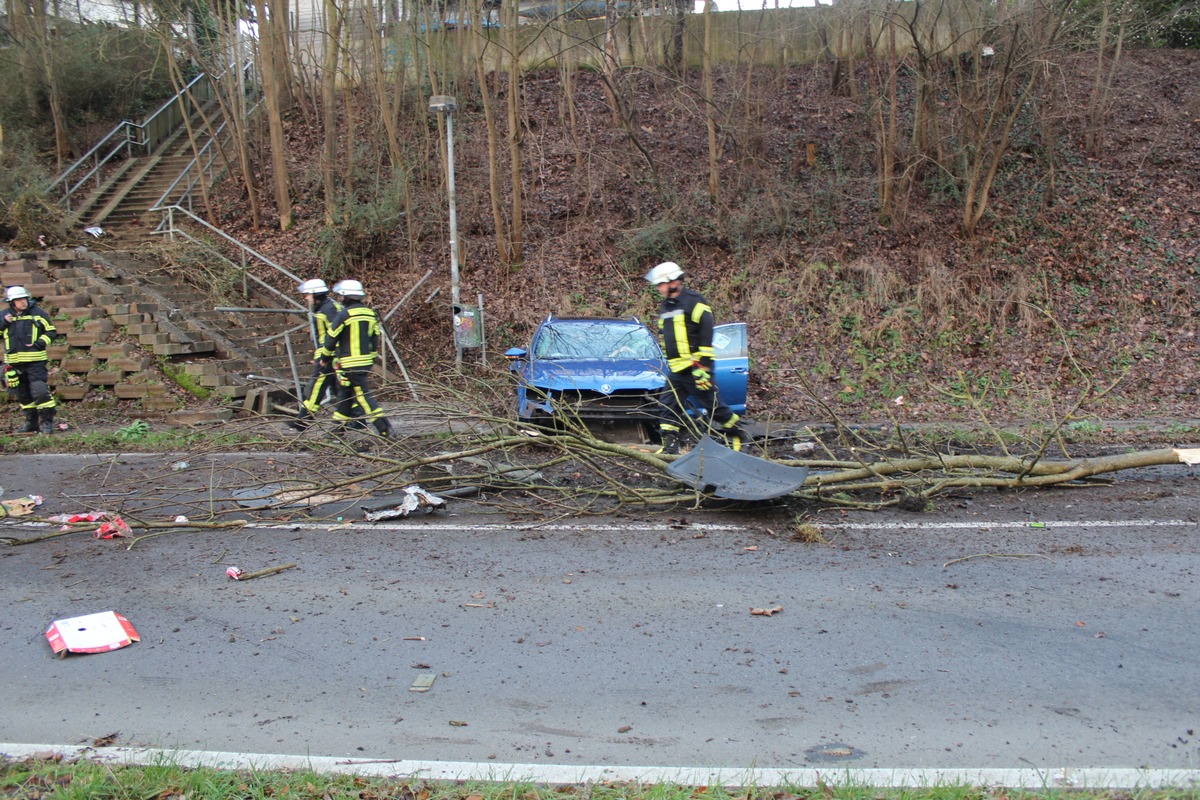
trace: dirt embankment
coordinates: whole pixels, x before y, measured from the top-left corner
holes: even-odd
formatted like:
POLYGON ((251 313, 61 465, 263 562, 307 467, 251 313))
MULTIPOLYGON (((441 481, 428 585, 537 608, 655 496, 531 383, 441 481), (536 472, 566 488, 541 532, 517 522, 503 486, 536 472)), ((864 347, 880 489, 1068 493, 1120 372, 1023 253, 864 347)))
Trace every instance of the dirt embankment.
MULTIPOLYGON (((489 192, 488 142, 478 102, 464 101, 455 119, 458 229, 464 302, 484 295, 490 354, 525 341, 534 324, 548 313, 648 317, 656 306, 640 275, 662 257, 680 261, 723 320, 743 319, 751 326, 752 410, 794 419, 978 419, 977 400, 993 418, 1055 420, 1070 414, 1106 419, 1196 417, 1197 215, 1200 211, 1195 155, 1200 149, 1200 52, 1156 50, 1128 52, 1114 82, 1102 149, 1084 154, 1082 108, 1094 82, 1089 60, 1070 63, 1057 77, 1057 117, 1021 124, 989 199, 989 213, 974 238, 960 236, 960 185, 924 172, 901 214, 881 225, 877 205, 876 147, 862 99, 832 95, 824 66, 719 77, 722 202, 708 200, 708 133, 692 92, 647 74, 630 83, 638 124, 632 134, 614 127, 597 80, 583 73, 574 97, 575 125, 568 125, 557 75, 532 74, 523 85, 523 262, 510 268, 500 264, 489 192)), ((431 268, 436 275, 394 319, 397 343, 411 370, 445 381, 450 350, 446 200, 431 119, 417 119, 407 143, 428 165, 414 173, 406 217, 343 270, 367 281, 374 303, 388 309, 431 268)), ((219 221, 225 228, 295 272, 340 277, 322 267, 323 209, 314 175, 322 134, 297 114, 289 130, 297 229, 275 232, 269 208, 262 229, 250 230, 244 200, 226 183, 219 221)), ((347 213, 336 227, 348 243, 366 223, 347 213)), ((473 376, 503 380, 503 364, 495 358, 487 369, 466 364, 473 376)))

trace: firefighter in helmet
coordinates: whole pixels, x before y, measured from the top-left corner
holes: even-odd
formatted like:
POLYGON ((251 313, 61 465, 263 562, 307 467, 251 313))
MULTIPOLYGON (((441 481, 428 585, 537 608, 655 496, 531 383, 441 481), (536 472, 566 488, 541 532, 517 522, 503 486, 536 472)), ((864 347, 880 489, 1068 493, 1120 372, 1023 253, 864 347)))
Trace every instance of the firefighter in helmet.
POLYGON ((303 431, 311 424, 326 392, 334 392, 336 384, 333 365, 333 355, 325 351, 324 344, 329 331, 330 322, 343 308, 332 295, 325 281, 318 279, 309 279, 298 285, 298 292, 304 296, 310 310, 315 347, 312 378, 305 394, 301 401, 301 408, 296 418, 287 423, 292 429, 303 431))
POLYGON ((331 357, 339 387, 338 401, 333 417, 344 429, 370 421, 381 436, 390 437, 393 432, 390 422, 374 399, 369 386, 370 372, 379 350, 381 331, 377 313, 364 303, 365 293, 362 283, 356 280, 343 280, 335 287, 342 298, 342 308, 331 320, 322 350, 331 357))
POLYGON ((689 402, 705 412, 706 424, 713 426, 733 450, 741 450, 745 434, 738 425, 739 416, 720 400, 713 379, 714 350, 713 345, 714 315, 705 298, 697 292, 683 286, 683 270, 675 262, 663 262, 652 268, 645 276, 645 280, 656 288, 662 300, 658 312, 657 324, 669 370, 668 383, 662 394, 659 427, 662 440, 661 454, 678 454, 682 432, 690 427, 686 410, 689 402))
POLYGON ((6 364, 4 370, 5 385, 18 401, 24 413, 26 423, 16 432, 53 434, 57 402, 50 392, 48 381, 48 359, 47 348, 58 334, 48 314, 40 307, 24 286, 15 285, 7 288, 4 296, 9 306, 0 316, 0 331, 3 337, 6 364))

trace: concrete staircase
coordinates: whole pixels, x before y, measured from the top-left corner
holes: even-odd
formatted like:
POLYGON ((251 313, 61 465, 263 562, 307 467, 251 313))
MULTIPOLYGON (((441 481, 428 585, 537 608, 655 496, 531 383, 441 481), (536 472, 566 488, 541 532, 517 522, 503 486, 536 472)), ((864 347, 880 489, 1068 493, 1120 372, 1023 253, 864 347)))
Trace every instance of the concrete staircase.
MULTIPOLYGON (((6 285, 23 284, 53 318, 61 338, 50 350, 52 383, 60 400, 103 406, 119 401, 132 401, 134 409, 149 413, 189 417, 195 413, 178 411, 192 398, 213 397, 221 407, 203 413, 207 419, 228 419, 236 408, 266 414, 287 400, 294 383, 284 341, 260 342, 304 321, 301 315, 243 315, 236 320, 214 310, 207 295, 126 254, 64 250, 10 255, 0 262, 0 279, 6 285), (251 381, 249 374, 274 378, 270 381, 251 381)), ((291 336, 297 359, 306 374, 311 347, 306 333, 291 336)), ((188 418, 182 422, 207 421, 188 418)))
MULTIPOLYGON (((81 201, 72 213, 79 226, 101 226, 107 233, 125 241, 141 241, 147 239, 158 223, 158 214, 148 213, 194 159, 195 154, 185 126, 180 126, 153 155, 127 159, 111 172, 100 186, 81 201)), ((178 202, 185 189, 181 181, 166 198, 167 204, 178 202)), ((202 122, 198 114, 192 121, 193 129, 199 129, 202 122)), ((213 126, 221 124, 218 112, 213 126)))

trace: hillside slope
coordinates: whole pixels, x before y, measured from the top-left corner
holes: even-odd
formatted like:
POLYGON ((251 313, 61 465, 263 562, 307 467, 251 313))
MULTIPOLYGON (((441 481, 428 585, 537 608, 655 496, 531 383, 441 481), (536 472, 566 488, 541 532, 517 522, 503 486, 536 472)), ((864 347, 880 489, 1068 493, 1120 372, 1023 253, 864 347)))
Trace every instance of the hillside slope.
MULTIPOLYGON (((640 276, 659 259, 677 259, 723 319, 749 322, 754 366, 751 406, 757 413, 804 418, 881 416, 888 408, 914 420, 974 417, 966 395, 985 393, 992 415, 1013 420, 1055 416, 1085 393, 1123 376, 1109 395, 1084 409, 1106 418, 1197 417, 1197 220, 1200 204, 1200 52, 1158 50, 1129 52, 1113 86, 1113 104, 1101 155, 1082 156, 1082 120, 1068 115, 1023 135, 1005 161, 980 233, 969 241, 959 235, 956 187, 927 174, 902 217, 882 226, 877 219, 874 145, 860 100, 830 95, 824 66, 757 73, 754 93, 731 73, 720 80, 723 203, 707 201, 707 133, 695 89, 642 76, 636 81, 637 143, 612 124, 597 80, 581 74, 574 132, 567 123, 557 74, 531 75, 524 87, 524 262, 510 270, 499 265, 490 206, 487 139, 478 102, 462 99, 455 119, 457 202, 464 302, 484 294, 491 354, 522 342, 546 313, 650 316, 656 303, 640 276)), ((413 172, 409 215, 370 257, 350 269, 368 283, 375 305, 388 309, 431 268, 436 274, 397 316, 397 338, 410 369, 438 376, 453 355, 449 342, 446 200, 433 118, 420 118, 412 130, 411 147, 432 166, 413 172)), ((221 225, 299 274, 323 274, 320 255, 322 209, 313 174, 321 133, 297 114, 288 133, 297 192, 295 231, 249 230, 241 198, 223 198, 221 225)), ((1069 107, 1081 109, 1092 84, 1091 63, 1083 59, 1056 78, 1069 107)), ((484 374, 502 378, 503 364, 496 357, 484 374)))

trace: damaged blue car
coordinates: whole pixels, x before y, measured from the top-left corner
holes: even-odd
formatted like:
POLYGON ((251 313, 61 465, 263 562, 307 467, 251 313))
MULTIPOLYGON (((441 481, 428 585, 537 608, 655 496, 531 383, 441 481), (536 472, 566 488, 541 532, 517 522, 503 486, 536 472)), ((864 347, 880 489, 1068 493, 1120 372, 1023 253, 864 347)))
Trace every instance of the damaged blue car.
MULTIPOLYGON (((637 319, 561 318, 550 315, 535 331, 528 349, 513 348, 504 353, 516 380, 516 415, 521 422, 547 424, 555 420, 606 421, 649 421, 657 418, 658 396, 666 385, 667 365, 654 331, 637 319)), ((723 401, 739 414, 745 410, 749 369, 745 323, 718 324, 714 331, 714 378, 723 401)))

